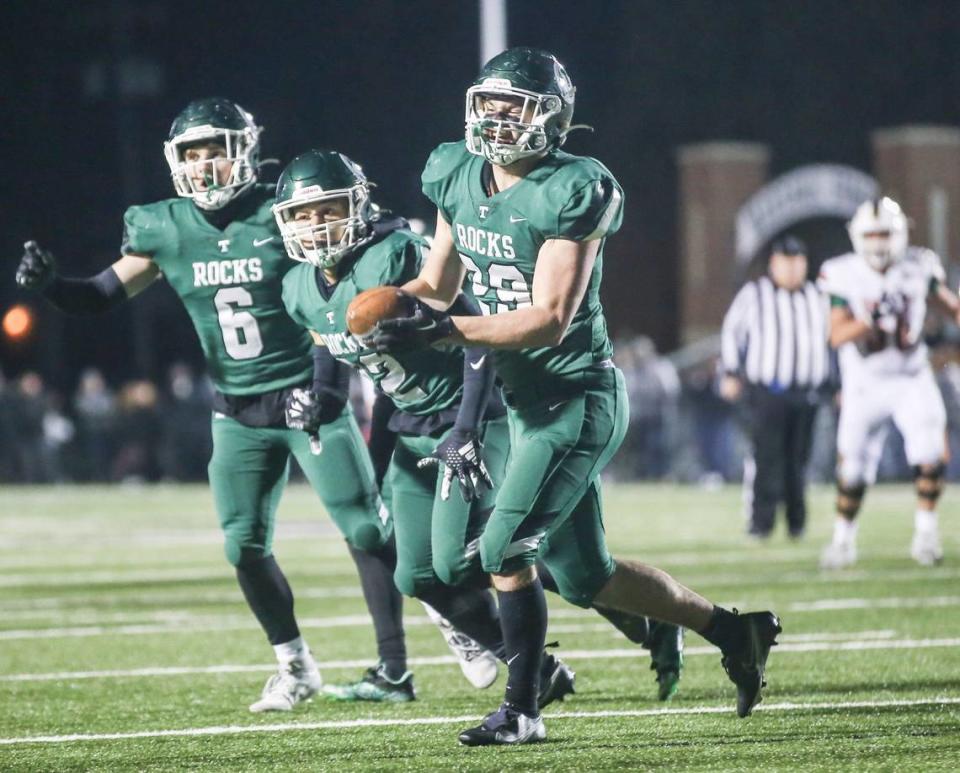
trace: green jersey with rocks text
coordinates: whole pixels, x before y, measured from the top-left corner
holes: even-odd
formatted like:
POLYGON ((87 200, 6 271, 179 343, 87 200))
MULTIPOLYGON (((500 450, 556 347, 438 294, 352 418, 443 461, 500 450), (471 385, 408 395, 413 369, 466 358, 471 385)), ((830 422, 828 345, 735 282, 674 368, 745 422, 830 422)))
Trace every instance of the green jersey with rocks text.
POLYGON ((367 347, 347 330, 346 315, 349 304, 360 292, 383 285, 399 286, 417 276, 427 247, 426 240, 405 229, 398 229, 338 264, 339 280, 322 292, 317 282, 317 268, 303 262, 287 274, 283 282, 283 301, 290 316, 318 337, 335 358, 367 373, 379 389, 389 396, 398 408, 407 413, 418 416, 434 414, 458 403, 462 394, 463 354, 459 348, 432 349, 392 354, 379 354, 367 347))
POLYGON ((150 255, 183 303, 199 336, 212 382, 220 392, 230 395, 255 395, 309 382, 312 376, 311 337, 286 314, 281 298, 283 277, 294 265, 285 252, 271 209, 271 186, 257 185, 246 196, 254 197, 243 211, 247 213, 220 230, 207 221, 190 198, 176 198, 129 208, 124 215, 125 233, 123 252, 150 255))
MULTIPOLYGON (((546 156, 525 178, 506 190, 488 197, 483 180, 485 160, 468 152, 463 141, 439 145, 430 156, 422 176, 423 192, 433 201, 452 230, 454 242, 467 273, 464 289, 473 295, 486 315, 500 313, 531 305, 531 290, 540 248, 549 239, 584 241, 604 238, 618 229, 622 220, 622 190, 610 172, 596 160, 555 151, 546 156)), ((560 380, 610 358, 612 350, 599 297, 603 245, 602 241, 586 292, 561 343, 557 347, 495 351, 496 369, 507 387, 560 380)))

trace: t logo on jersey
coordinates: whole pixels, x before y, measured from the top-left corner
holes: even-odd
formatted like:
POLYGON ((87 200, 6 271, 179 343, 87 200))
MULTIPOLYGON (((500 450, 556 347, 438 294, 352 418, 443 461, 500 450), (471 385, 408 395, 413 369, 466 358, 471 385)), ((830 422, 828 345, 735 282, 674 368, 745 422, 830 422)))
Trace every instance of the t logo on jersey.
POLYGON ((329 325, 330 323, 332 326, 335 322, 335 316, 334 312, 330 311, 326 311, 326 317, 329 325))
POLYGON ((225 254, 228 250, 230 243, 230 239, 224 239, 217 242, 221 252, 225 254))
POLYGON ((489 206, 485 205, 478 205, 478 213, 479 219, 484 220, 487 216, 489 212, 489 206))

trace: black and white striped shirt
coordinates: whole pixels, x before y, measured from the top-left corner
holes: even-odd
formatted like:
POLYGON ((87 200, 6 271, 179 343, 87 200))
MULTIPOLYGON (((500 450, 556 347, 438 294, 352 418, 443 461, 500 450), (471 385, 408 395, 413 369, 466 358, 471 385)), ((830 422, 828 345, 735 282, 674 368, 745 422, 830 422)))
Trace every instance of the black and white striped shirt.
POLYGON ((792 291, 777 287, 767 275, 746 284, 738 293, 724 319, 721 340, 721 353, 724 372, 741 376, 749 384, 766 386, 775 390, 819 388, 830 377, 827 304, 812 282, 806 282, 802 288, 792 291))

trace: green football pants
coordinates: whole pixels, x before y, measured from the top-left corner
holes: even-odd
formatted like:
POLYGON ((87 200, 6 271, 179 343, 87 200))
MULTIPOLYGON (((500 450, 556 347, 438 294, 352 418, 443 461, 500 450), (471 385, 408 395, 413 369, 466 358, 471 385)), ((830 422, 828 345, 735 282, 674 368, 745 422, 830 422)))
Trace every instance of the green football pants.
POLYGON ((252 428, 215 412, 212 420, 213 450, 208 473, 218 515, 225 537, 225 553, 229 562, 236 566, 245 550, 265 557, 271 554, 277 506, 289 473, 289 458, 292 453, 334 522, 349 544, 357 549, 368 551, 381 547, 389 540, 392 524, 377 492, 372 466, 363 440, 352 414, 347 409, 339 418, 320 428, 321 454, 311 453, 307 432, 282 428, 252 428))
MULTIPOLYGON (((415 597, 439 582, 455 586, 481 574, 476 543, 494 503, 494 494, 483 486, 472 503, 466 503, 455 480, 448 500, 442 501, 440 494, 443 467, 431 466, 421 469, 416 464, 431 453, 446 434, 439 437, 400 435, 387 474, 388 487, 391 493, 390 508, 394 524, 397 552, 395 582, 399 590, 406 595, 415 597)), ((494 481, 502 480, 509 450, 509 438, 506 417, 484 422, 480 435, 484 461, 494 481)))
POLYGON ((623 441, 628 421, 628 404, 622 372, 614 368, 606 368, 591 375, 581 391, 509 410, 511 450, 508 469, 479 543, 483 570, 492 573, 511 573, 542 559, 555 575, 561 595, 572 603, 587 607, 613 574, 615 564, 607 549, 603 527, 599 475, 623 441))

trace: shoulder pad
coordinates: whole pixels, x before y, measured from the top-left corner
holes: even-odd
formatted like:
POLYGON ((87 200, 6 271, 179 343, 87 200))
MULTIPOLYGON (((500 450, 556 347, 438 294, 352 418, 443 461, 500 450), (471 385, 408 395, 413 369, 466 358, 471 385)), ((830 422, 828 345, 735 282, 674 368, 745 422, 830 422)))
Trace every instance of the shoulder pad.
POLYGON ((466 149, 465 142, 461 140, 456 142, 444 143, 440 145, 430 154, 423 171, 421 179, 424 185, 439 182, 447 177, 455 170, 469 159, 471 155, 466 149))
POLYGON ((169 199, 148 204, 131 206, 124 213, 124 238, 121 253, 155 254, 166 241, 172 237, 171 230, 175 228, 171 217, 170 208, 179 204, 181 199, 169 199))
POLYGON ((849 278, 854 260, 861 260, 855 253, 847 253, 828 259, 821 264, 816 284, 821 291, 844 299, 850 295, 850 283, 849 278))
POLYGON ((907 252, 906 259, 919 265, 924 272, 930 279, 939 282, 943 282, 947 279, 941 259, 938 254, 929 248, 919 247, 909 247, 907 252))
POLYGON ((419 271, 423 256, 427 248, 427 243, 424 238, 407 229, 399 229, 393 231, 383 239, 368 247, 358 266, 357 275, 360 284, 365 286, 394 285, 402 284, 416 277, 419 271))
POLYGON ((542 170, 549 175, 543 180, 540 206, 536 207, 544 216, 539 224, 543 235, 581 241, 603 238, 618 230, 622 221, 623 203, 623 192, 616 180, 605 166, 595 159, 558 152, 551 155, 542 170))

